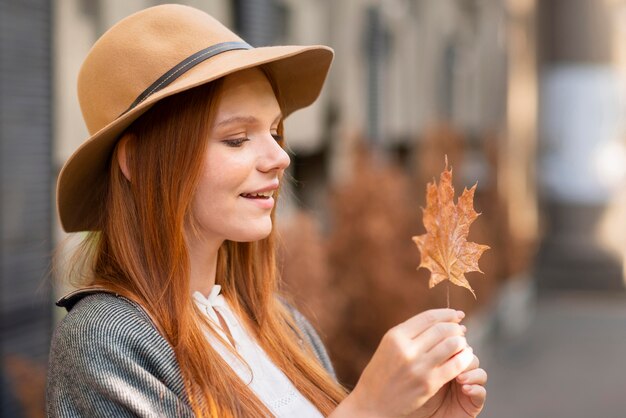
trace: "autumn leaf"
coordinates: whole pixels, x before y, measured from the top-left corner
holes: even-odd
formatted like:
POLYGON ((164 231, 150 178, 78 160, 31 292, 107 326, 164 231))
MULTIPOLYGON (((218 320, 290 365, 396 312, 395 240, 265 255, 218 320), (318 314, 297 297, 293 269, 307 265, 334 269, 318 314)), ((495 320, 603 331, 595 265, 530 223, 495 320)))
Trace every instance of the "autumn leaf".
POLYGON ((455 285, 464 287, 471 291, 476 299, 476 295, 464 275, 467 272, 477 271, 482 273, 478 265, 478 261, 484 251, 490 248, 488 246, 466 241, 470 226, 479 215, 473 208, 473 200, 476 184, 469 190, 465 189, 455 206, 454 201, 454 189, 452 185, 452 170, 448 168, 447 156, 446 166, 440 177, 439 187, 434 180, 427 184, 426 207, 423 211, 423 220, 427 233, 422 235, 412 237, 420 252, 421 262, 418 268, 426 268, 432 273, 429 282, 429 289, 447 279, 455 285))

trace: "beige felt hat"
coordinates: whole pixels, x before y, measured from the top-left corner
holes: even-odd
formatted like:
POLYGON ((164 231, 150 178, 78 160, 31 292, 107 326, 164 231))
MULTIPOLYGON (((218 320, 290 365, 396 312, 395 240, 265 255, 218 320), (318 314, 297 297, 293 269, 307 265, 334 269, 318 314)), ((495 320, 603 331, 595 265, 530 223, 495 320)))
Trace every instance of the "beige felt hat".
POLYGON ((135 120, 161 99, 206 83, 242 69, 263 65, 269 69, 281 93, 281 105, 284 118, 295 110, 308 106, 318 97, 333 58, 333 50, 325 46, 277 46, 253 48, 214 18, 199 10, 187 6, 170 4, 148 8, 123 19, 106 32, 93 46, 81 67, 78 79, 78 96, 81 108, 90 136, 65 163, 58 178, 57 189, 57 206, 63 229, 68 232, 95 230, 102 209, 103 195, 108 175, 107 169, 113 148, 120 134, 135 120))

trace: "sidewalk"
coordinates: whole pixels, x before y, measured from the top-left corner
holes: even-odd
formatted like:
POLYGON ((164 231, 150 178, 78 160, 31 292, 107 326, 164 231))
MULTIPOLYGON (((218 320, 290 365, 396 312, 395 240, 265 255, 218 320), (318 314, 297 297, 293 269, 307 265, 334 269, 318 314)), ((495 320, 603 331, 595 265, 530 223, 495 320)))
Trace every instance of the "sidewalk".
POLYGON ((480 418, 626 418, 626 297, 622 294, 560 293, 541 297, 536 304, 531 322, 526 330, 514 338, 505 339, 492 336, 485 340, 478 355, 481 359, 481 366, 486 369, 489 375, 487 404, 480 418))

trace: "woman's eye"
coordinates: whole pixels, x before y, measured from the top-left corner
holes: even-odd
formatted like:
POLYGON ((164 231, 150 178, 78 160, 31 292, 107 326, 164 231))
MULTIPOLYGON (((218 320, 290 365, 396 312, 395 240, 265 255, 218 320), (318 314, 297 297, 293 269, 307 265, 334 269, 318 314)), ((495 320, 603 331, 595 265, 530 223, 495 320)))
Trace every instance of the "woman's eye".
POLYGON ((249 138, 239 138, 235 139, 225 140, 223 141, 227 146, 232 147, 238 147, 242 146, 244 142, 249 141, 249 138))
POLYGON ((281 142, 283 139, 283 137, 277 134, 272 134, 272 136, 277 142, 281 142))

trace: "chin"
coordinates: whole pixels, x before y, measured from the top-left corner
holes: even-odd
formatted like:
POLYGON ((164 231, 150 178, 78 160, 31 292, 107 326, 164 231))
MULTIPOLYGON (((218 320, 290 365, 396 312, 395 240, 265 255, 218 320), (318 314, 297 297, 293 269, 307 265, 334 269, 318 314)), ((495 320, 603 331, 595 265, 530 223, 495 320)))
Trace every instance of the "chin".
POLYGON ((252 242, 261 240, 267 238, 270 234, 272 230, 272 225, 270 220, 268 225, 260 225, 254 228, 247 229, 246 231, 241 231, 237 238, 232 241, 245 242, 252 242))

